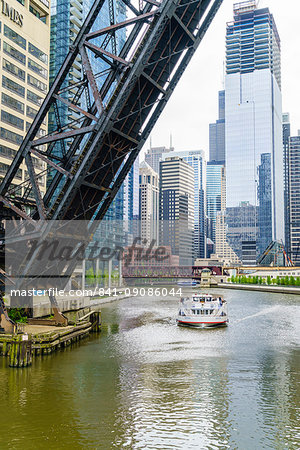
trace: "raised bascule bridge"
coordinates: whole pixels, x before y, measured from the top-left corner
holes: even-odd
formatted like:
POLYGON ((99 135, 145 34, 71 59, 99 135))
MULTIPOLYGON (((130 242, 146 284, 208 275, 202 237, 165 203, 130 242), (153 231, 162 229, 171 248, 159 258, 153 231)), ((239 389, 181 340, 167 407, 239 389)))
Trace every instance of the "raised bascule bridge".
MULTIPOLYGON (((98 16, 105 13, 104 0, 96 0, 85 20, 22 143, 0 187, 0 210, 2 219, 14 219, 15 226, 26 228, 17 237, 5 236, 6 241, 16 239, 16 251, 21 242, 33 235, 48 236, 56 220, 67 221, 86 220, 88 237, 92 236, 98 223, 104 216, 170 97, 188 64, 206 32, 223 0, 165 0, 161 2, 155 0, 139 1, 138 5, 126 0, 120 0, 125 4, 128 19, 120 23, 115 22, 113 0, 108 0, 110 26, 95 31, 93 26, 98 16), (49 135, 40 137, 39 130, 50 109, 54 112, 56 125, 49 135), (68 80, 78 61, 84 67, 81 81, 71 84, 68 80), (21 166, 26 171, 28 179, 17 186, 13 184, 13 180, 21 166), (106 63, 106 68, 100 74, 93 71, 93 60, 96 56, 106 63), (126 31, 125 43, 117 53, 116 34, 125 27, 126 31), (67 122, 60 116, 61 104, 76 112, 67 122), (39 178, 46 176, 49 180, 46 192, 43 196, 39 186, 39 178), (36 169, 42 165, 47 168, 43 170, 36 169)), ((46 273, 49 267, 38 267, 34 253, 30 260, 18 261, 24 275, 17 283, 26 285, 26 275, 40 271, 46 273)), ((73 271, 75 262, 58 267, 63 283, 73 271)), ((5 308, 1 305, 0 317, 6 317, 5 308)), ((56 305, 55 298, 50 299, 55 310, 56 305)))

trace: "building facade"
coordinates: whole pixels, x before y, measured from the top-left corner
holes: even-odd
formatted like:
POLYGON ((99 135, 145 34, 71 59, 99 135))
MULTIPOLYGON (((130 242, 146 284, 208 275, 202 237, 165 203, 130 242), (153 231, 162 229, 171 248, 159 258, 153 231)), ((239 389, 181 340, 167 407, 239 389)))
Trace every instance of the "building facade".
MULTIPOLYGON (((234 5, 234 21, 227 24, 226 41, 225 111, 225 139, 226 153, 227 207, 234 208, 247 204, 252 207, 253 215, 257 215, 257 208, 266 208, 265 204, 259 201, 259 192, 263 192, 264 187, 259 186, 259 171, 265 170, 266 166, 262 162, 262 154, 269 154, 271 170, 266 172, 269 177, 267 185, 271 187, 271 214, 259 213, 260 218, 257 244, 262 243, 268 240, 284 239, 283 159, 282 132, 281 79, 280 40, 274 19, 268 8, 258 9, 256 1, 250 0, 234 5), (262 236, 271 229, 271 235, 262 236)), ((252 224, 257 221, 253 216, 252 224)))
POLYGON ((298 132, 298 136, 290 137, 289 142, 289 199, 290 221, 290 241, 291 259, 296 266, 300 266, 300 129, 298 132))
POLYGON ((225 168, 222 162, 208 161, 206 168, 206 200, 207 222, 207 238, 211 240, 215 245, 216 237, 216 221, 217 215, 222 209, 222 188, 224 189, 225 172, 225 168))
POLYGON ((162 147, 154 147, 150 146, 150 149, 148 149, 145 155, 145 160, 148 165, 157 173, 159 173, 160 169, 160 162, 163 158, 163 154, 164 155, 175 150, 174 149, 171 145, 170 148, 162 147))
POLYGON ((131 243, 132 239, 138 232, 139 207, 139 159, 137 158, 134 163, 129 172, 123 184, 124 198, 124 214, 123 212, 124 226, 125 230, 128 235, 128 243, 131 243))
POLYGON ((263 253, 266 249, 272 240, 272 224, 269 219, 272 213, 272 197, 271 174, 271 155, 268 153, 261 153, 261 163, 258 168, 258 226, 257 247, 259 255, 263 253))
POLYGON ((284 164, 284 211, 285 233, 285 245, 286 251, 289 257, 291 256, 290 235, 290 225, 289 192, 290 188, 289 177, 289 139, 291 134, 291 130, 289 113, 283 113, 282 117, 283 137, 284 164))
POLYGON ((155 245, 159 245, 159 175, 144 161, 140 164, 139 171, 139 212, 140 234, 141 239, 147 242, 148 246, 154 239, 155 245))
MULTIPOLYGON (((2 1, 1 6, 1 63, 0 67, 1 85, 0 146, 0 181, 5 175, 20 145, 47 93, 49 84, 50 25, 50 15, 49 4, 47 0, 31 2, 30 0, 19 0, 12 4, 2 1)), ((24 187, 20 185, 28 178, 28 174, 23 163, 13 181, 10 191, 12 195, 23 195, 24 187)), ((33 163, 38 179, 38 183, 42 194, 46 191, 46 164, 32 156, 33 163)), ((41 137, 47 135, 47 119, 45 119, 40 128, 38 136, 41 137)), ((40 146, 39 150, 45 150, 44 146, 40 146)))
MULTIPOLYGON (((195 258, 204 258, 206 255, 206 202, 206 163, 204 153, 202 150, 195 150, 193 151, 188 151, 172 152, 172 157, 179 157, 185 161, 193 168, 194 174, 194 240, 193 249, 195 258)), ((165 160, 168 156, 168 154, 163 154, 161 159, 165 160)))
POLYGON ((244 265, 255 265, 256 261, 259 256, 257 249, 258 231, 258 208, 252 205, 248 202, 242 202, 239 206, 235 207, 226 208, 226 217, 227 239, 231 247, 244 265))
POLYGON ((223 90, 218 92, 218 117, 217 121, 213 124, 209 124, 209 160, 214 161, 225 164, 225 90, 223 90))
POLYGON ((180 265, 192 265, 194 260, 193 250, 194 218, 194 170, 188 163, 181 158, 177 157, 170 157, 160 162, 160 244, 170 246, 174 255, 178 255, 180 265))

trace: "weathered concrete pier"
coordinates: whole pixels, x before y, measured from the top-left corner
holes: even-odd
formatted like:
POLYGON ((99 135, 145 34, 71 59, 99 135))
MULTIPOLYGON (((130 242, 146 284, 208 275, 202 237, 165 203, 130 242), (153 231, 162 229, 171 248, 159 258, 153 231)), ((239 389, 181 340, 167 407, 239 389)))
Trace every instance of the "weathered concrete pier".
POLYGON ((92 332, 96 332, 100 331, 101 325, 101 312, 98 310, 83 309, 72 313, 76 319, 69 319, 69 325, 64 327, 58 326, 54 326, 47 324, 47 319, 40 319, 38 323, 33 324, 29 323, 19 325, 17 333, 12 334, 4 333, 0 333, 0 355, 8 358, 9 367, 23 367, 30 366, 34 357, 39 355, 44 356, 70 345, 86 337, 92 332))

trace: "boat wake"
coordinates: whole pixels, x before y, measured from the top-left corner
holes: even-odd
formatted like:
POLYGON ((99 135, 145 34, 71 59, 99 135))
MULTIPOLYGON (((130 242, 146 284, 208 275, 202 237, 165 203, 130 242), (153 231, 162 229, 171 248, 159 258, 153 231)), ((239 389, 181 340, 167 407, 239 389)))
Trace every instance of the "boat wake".
POLYGON ((246 320, 260 316, 261 316, 272 313, 273 312, 279 309, 279 305, 277 305, 272 307, 263 309, 263 310, 256 313, 252 315, 248 316, 245 317, 236 321, 235 322, 235 323, 239 323, 245 320, 246 320))

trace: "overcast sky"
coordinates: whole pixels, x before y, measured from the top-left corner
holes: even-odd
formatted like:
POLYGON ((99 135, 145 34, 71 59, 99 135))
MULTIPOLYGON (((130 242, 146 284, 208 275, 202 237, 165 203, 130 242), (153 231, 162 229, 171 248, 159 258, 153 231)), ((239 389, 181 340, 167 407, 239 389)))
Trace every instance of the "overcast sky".
MULTIPOLYGON (((233 20, 233 4, 238 2, 231 0, 223 0, 223 3, 193 58, 186 70, 152 132, 152 146, 169 146, 171 132, 175 151, 185 150, 202 149, 208 154, 209 142, 209 124, 217 119, 217 112, 218 90, 223 89, 223 79, 225 52, 225 42, 226 22, 233 20)), ((299 54, 300 42, 300 0, 259 0, 259 7, 269 7, 270 11, 274 16, 281 40, 283 112, 289 112, 291 121, 292 133, 296 134, 300 124, 300 58, 299 54)), ((141 161, 149 143, 149 139, 141 152, 141 161)))

